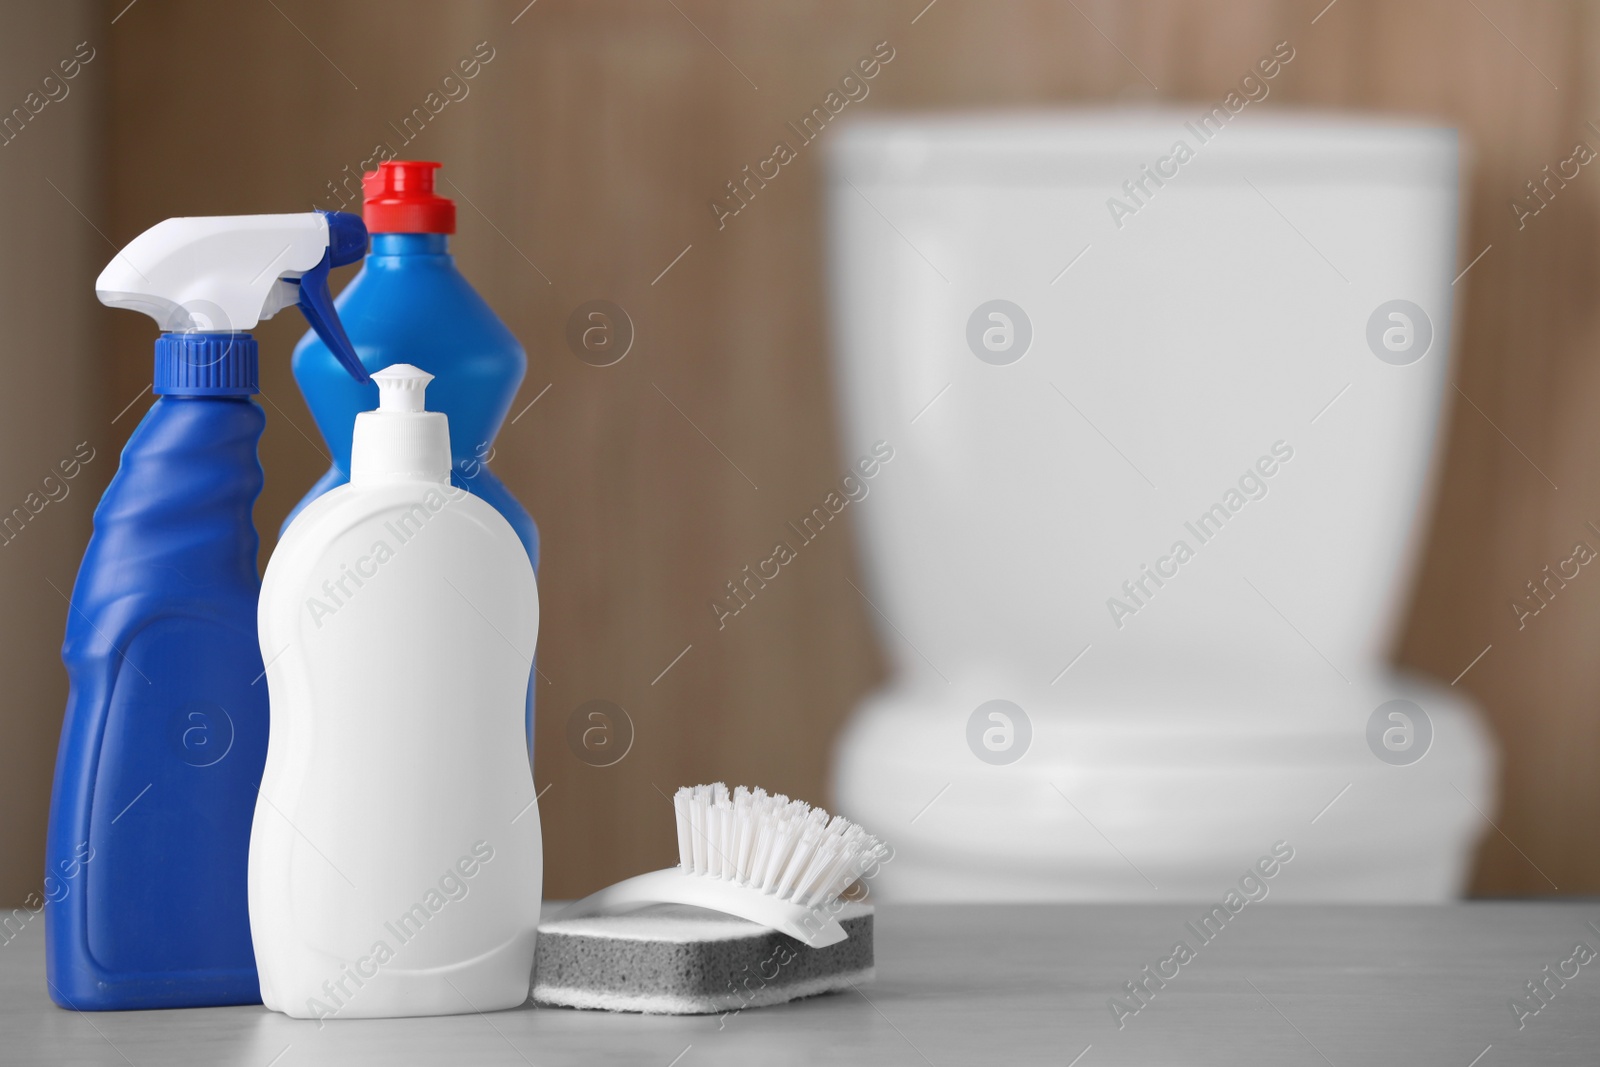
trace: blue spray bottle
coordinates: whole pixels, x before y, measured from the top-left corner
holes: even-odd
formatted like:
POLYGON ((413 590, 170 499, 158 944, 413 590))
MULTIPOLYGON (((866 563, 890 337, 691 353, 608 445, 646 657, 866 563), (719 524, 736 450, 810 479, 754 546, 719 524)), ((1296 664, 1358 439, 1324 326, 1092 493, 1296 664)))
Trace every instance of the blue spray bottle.
MULTIPOLYGON (((364 176, 364 216, 373 243, 363 268, 340 295, 336 305, 368 372, 399 364, 411 364, 436 376, 428 395, 429 408, 448 415, 452 455, 452 483, 490 504, 512 525, 537 571, 540 539, 532 517, 488 467, 494 441, 526 372, 526 356, 517 340, 455 266, 448 243, 457 226, 454 201, 435 195, 435 162, 390 161, 364 176)), ((334 462, 285 521, 284 528, 314 499, 348 482, 352 436, 357 414, 378 407, 377 386, 351 381, 323 338, 312 332, 304 337, 294 352, 293 371, 334 462)), ((536 672, 530 675, 526 726, 531 759, 536 672)))
POLYGON ((267 748, 268 700, 257 636, 258 544, 251 511, 264 481, 256 449, 266 419, 257 402, 257 343, 246 329, 296 303, 357 380, 368 378, 337 321, 327 283, 328 270, 360 259, 368 237, 355 215, 312 212, 303 214, 170 219, 147 231, 120 251, 95 284, 102 303, 149 313, 165 331, 155 345, 154 404, 131 436, 94 517, 95 528, 74 586, 63 652, 71 687, 58 754, 47 839, 46 900, 47 978, 56 1004, 83 1011, 254 1003, 260 1000, 247 908, 248 842, 267 748))

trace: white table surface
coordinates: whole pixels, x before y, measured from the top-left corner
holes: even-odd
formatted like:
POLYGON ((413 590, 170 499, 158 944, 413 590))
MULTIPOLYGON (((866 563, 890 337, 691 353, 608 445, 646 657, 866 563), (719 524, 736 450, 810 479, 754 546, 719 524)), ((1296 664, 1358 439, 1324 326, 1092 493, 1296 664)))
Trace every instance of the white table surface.
POLYGON ((857 991, 719 1017, 656 1017, 526 1008, 484 1015, 379 1021, 305 1022, 254 1007, 79 1014, 55 1008, 44 991, 42 922, 0 947, 0 1064, 227 1065, 286 1067, 317 1064, 628 1065, 695 1067, 712 1064, 1021 1065, 1185 1064, 1487 1067, 1600 1063, 1600 959, 1584 967, 1519 1029, 1509 1002, 1531 977, 1569 957, 1579 940, 1600 952, 1600 903, 1479 903, 1445 906, 1280 906, 1270 902, 1249 906, 1119 1031, 1106 1002, 1123 983, 1165 955, 1204 909, 1199 905, 880 906, 877 919, 877 979, 857 991))

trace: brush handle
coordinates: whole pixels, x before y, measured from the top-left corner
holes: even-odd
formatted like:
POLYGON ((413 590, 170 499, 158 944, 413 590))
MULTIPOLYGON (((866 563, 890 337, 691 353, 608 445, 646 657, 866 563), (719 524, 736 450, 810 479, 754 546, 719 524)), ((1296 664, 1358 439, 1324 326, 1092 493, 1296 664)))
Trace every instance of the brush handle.
POLYGON ((806 907, 736 883, 705 875, 686 874, 676 867, 651 872, 620 881, 570 905, 559 914, 560 919, 586 917, 658 903, 674 903, 700 907, 737 917, 786 934, 813 948, 823 948, 848 939, 844 928, 828 914, 827 906, 806 907))

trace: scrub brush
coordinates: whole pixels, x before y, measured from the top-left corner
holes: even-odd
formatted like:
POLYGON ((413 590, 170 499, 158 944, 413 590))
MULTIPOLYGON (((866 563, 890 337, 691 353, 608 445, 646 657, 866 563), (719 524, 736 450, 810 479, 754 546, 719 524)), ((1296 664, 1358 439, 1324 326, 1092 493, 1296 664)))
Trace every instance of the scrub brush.
POLYGON ((781 795, 719 784, 680 788, 673 799, 681 865, 626 879, 579 901, 539 928, 533 997, 540 1004, 668 1014, 710 1013, 773 1003, 835 990, 872 976, 872 907, 841 898, 846 890, 888 858, 889 848, 851 821, 781 795))

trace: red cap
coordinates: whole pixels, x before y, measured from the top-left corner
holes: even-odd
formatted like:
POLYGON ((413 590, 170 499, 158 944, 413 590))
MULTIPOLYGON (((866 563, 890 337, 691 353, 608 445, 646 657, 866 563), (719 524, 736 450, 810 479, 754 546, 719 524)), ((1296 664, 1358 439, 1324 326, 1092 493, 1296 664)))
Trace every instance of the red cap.
POLYGON ((454 234, 456 227, 456 210, 452 200, 434 195, 434 170, 442 165, 438 162, 416 161, 387 161, 379 164, 378 170, 363 175, 364 206, 363 213, 367 230, 371 233, 403 232, 454 234))

